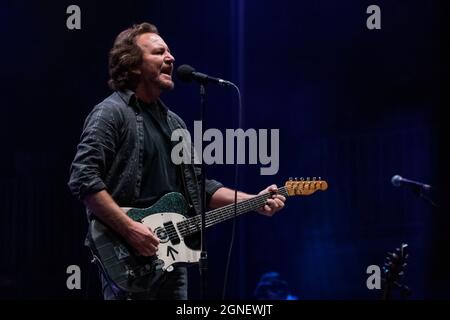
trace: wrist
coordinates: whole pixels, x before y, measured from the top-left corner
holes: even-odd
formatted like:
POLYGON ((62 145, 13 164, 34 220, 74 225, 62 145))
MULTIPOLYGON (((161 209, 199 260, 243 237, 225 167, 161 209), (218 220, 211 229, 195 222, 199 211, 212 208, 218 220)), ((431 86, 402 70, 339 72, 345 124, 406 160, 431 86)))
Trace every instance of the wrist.
POLYGON ((125 215, 124 219, 120 219, 123 220, 119 222, 118 228, 119 233, 124 237, 125 237, 129 234, 134 230, 134 223, 135 221, 125 215))

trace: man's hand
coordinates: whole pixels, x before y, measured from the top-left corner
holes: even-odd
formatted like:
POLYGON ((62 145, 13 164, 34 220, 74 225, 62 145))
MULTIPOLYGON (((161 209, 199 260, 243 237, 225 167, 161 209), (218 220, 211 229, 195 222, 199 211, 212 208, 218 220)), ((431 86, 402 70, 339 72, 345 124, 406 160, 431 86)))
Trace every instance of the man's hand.
POLYGON ((125 239, 135 250, 139 254, 145 256, 151 256, 156 253, 159 242, 158 238, 143 224, 135 221, 128 217, 112 198, 106 190, 103 190, 96 193, 88 195, 83 200, 85 204, 94 214, 125 239))
POLYGON ((143 256, 151 256, 155 254, 158 249, 159 240, 148 227, 143 224, 138 222, 132 221, 128 226, 126 235, 125 236, 127 241, 137 252, 139 254, 143 256))
MULTIPOLYGON (((286 200, 286 198, 280 194, 273 194, 272 199, 268 199, 265 205, 260 209, 256 211, 259 213, 267 216, 271 216, 284 207, 284 203, 286 200)), ((272 192, 270 193, 278 192, 278 187, 274 184, 261 191, 258 195, 260 195, 265 193, 272 192)))

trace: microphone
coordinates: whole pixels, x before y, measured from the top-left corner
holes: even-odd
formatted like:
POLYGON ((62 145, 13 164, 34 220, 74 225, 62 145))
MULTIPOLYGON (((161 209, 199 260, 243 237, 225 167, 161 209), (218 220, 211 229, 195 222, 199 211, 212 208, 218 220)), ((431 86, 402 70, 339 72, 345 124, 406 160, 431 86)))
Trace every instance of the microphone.
POLYGON ((177 68, 177 78, 185 82, 190 82, 193 80, 195 80, 203 84, 210 83, 218 84, 224 86, 235 86, 232 82, 218 78, 207 75, 203 73, 197 72, 194 68, 189 65, 183 64, 177 68))
POLYGON ((394 175, 391 180, 391 182, 395 187, 406 186, 412 187, 416 189, 428 191, 432 189, 430 185, 415 181, 407 179, 404 178, 399 175, 394 175))

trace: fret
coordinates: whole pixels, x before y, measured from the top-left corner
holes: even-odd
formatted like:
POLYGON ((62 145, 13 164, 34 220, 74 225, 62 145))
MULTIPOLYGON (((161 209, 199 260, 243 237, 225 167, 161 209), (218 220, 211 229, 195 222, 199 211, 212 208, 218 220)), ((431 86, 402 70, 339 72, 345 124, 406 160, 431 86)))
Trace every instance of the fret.
MULTIPOLYGON (((235 203, 216 209, 210 211, 206 213, 206 219, 205 226, 209 227, 234 217, 235 213, 235 203)), ((272 198, 273 193, 266 193, 237 203, 236 208, 236 216, 255 210, 264 206, 267 200, 272 198)), ((200 231, 201 219, 201 215, 196 215, 196 216, 188 219, 177 224, 178 228, 183 236, 186 236, 200 231)), ((277 193, 287 197, 289 196, 286 190, 286 187, 279 188, 277 193)))

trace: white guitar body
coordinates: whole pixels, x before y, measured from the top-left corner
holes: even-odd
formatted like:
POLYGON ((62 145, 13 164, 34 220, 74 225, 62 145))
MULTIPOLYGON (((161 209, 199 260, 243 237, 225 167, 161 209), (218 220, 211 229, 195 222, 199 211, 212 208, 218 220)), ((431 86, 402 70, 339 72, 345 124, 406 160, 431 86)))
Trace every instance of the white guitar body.
POLYGON ((165 212, 149 215, 140 221, 151 230, 156 236, 157 234, 160 241, 156 254, 158 258, 164 262, 162 269, 169 272, 173 270, 173 265, 176 263, 195 263, 199 261, 200 257, 200 250, 194 250, 188 247, 176 227, 177 223, 187 219, 186 217, 177 213, 165 212), (171 221, 174 226, 173 232, 175 232, 179 239, 179 243, 175 244, 169 239, 169 235, 164 230, 164 223, 170 223, 171 221))

